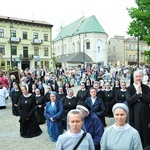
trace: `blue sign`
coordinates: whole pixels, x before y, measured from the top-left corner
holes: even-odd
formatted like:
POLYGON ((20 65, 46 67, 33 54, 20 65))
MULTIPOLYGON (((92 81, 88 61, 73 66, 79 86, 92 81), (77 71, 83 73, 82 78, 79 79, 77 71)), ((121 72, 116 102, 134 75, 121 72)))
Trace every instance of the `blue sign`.
POLYGON ((38 54, 37 58, 37 62, 40 62, 40 56, 38 54))

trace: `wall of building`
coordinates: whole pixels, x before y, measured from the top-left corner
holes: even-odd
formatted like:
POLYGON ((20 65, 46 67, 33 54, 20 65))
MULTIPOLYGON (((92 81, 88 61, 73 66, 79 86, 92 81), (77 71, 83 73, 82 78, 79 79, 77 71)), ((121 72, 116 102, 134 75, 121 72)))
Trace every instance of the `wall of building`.
POLYGON ((81 52, 79 51, 84 52, 91 57, 94 62, 97 63, 101 61, 104 61, 104 64, 107 64, 107 36, 106 34, 96 33, 88 33, 84 34, 80 34, 75 36, 65 38, 53 43, 54 51, 56 57, 65 54, 63 55, 74 53, 81 52), (90 48, 88 49, 87 50, 86 43, 89 42, 90 42, 90 48), (100 51, 98 53, 98 46, 100 47, 100 51))
POLYGON ((4 37, 0 37, 0 46, 4 46, 4 50, 5 52, 3 55, 3 60, 5 63, 5 69, 9 69, 11 64, 10 61, 12 56, 12 61, 18 60, 17 66, 21 69, 23 64, 22 65, 23 61, 29 61, 30 63, 30 69, 35 69, 36 65, 35 67, 36 63, 40 68, 42 63, 44 65, 41 67, 45 68, 48 67, 48 68, 52 67, 52 61, 51 57, 52 51, 52 31, 51 27, 39 25, 34 25, 26 22, 16 21, 5 21, 0 19, 0 30, 3 30, 4 32, 4 37), (21 39, 20 42, 10 42, 10 37, 11 37, 10 33, 12 30, 16 31, 16 36, 17 40, 19 38, 21 39), (32 55, 34 56, 30 58, 22 59, 23 53, 23 47, 27 47, 28 49, 28 55, 32 55), (33 43, 34 36, 33 35, 35 31, 38 35, 38 40, 41 40, 41 44, 33 43), (37 64, 37 55, 36 57, 34 50, 36 46, 39 50, 40 61, 37 64), (17 48, 17 54, 11 56, 11 48, 12 46, 16 46, 17 48), (44 56, 44 48, 48 48, 48 56, 44 56), (27 32, 27 39, 23 39, 23 32, 27 32), (44 34, 47 34, 48 36, 48 41, 44 41, 44 34))

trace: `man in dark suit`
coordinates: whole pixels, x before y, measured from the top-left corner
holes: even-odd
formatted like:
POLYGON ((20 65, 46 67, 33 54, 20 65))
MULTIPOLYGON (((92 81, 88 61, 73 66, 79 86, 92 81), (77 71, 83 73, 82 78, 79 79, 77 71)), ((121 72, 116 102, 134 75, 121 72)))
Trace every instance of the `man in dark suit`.
POLYGON ((44 76, 45 78, 45 70, 43 68, 40 73, 40 77, 41 75, 40 79, 42 83, 45 83, 44 76))

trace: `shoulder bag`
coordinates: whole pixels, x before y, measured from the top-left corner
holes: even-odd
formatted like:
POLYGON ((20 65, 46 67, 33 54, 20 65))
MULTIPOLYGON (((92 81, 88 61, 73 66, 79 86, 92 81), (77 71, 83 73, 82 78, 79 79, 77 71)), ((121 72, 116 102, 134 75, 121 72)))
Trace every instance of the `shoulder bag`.
POLYGON ((76 150, 86 135, 86 133, 85 131, 82 135, 82 136, 76 145, 73 150, 76 150))

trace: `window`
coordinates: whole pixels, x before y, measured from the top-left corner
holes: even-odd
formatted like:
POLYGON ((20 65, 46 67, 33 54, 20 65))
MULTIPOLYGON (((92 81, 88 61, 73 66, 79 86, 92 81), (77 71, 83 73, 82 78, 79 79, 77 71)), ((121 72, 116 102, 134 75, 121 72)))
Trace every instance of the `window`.
POLYGON ((12 55, 17 55, 17 46, 11 46, 11 51, 12 55))
POLYGON ((129 45, 127 43, 126 45, 126 49, 128 50, 129 49, 129 45))
POLYGON ((86 42, 86 49, 90 49, 90 42, 86 42))
POLYGON ((38 47, 34 47, 34 55, 37 56, 39 55, 39 48, 38 47))
POLYGON ((23 31, 22 35, 23 37, 21 38, 26 39, 27 39, 27 32, 23 31))
POLYGON ((0 54, 1 52, 4 56, 5 54, 5 46, 4 45, 0 45, 0 54))
POLYGON ((113 56, 113 61, 115 61, 115 56, 113 56))
POLYGON ((44 47, 44 56, 49 56, 48 51, 48 47, 44 47))
POLYGON ((44 34, 44 41, 48 41, 48 34, 44 34))
POLYGON ((23 49, 23 57, 28 57, 28 47, 24 46, 23 49))
POLYGON ((115 47, 113 47, 113 52, 115 52, 115 47))
POLYGON ((7 66, 10 66, 10 61, 7 61, 7 66))
POLYGON ((15 30, 11 30, 10 33, 10 37, 16 37, 16 31, 15 30))
POLYGON ((38 39, 38 33, 34 32, 33 35, 33 39, 38 39))
POLYGON ((4 30, 2 29, 0 29, 0 37, 4 37, 4 30))

